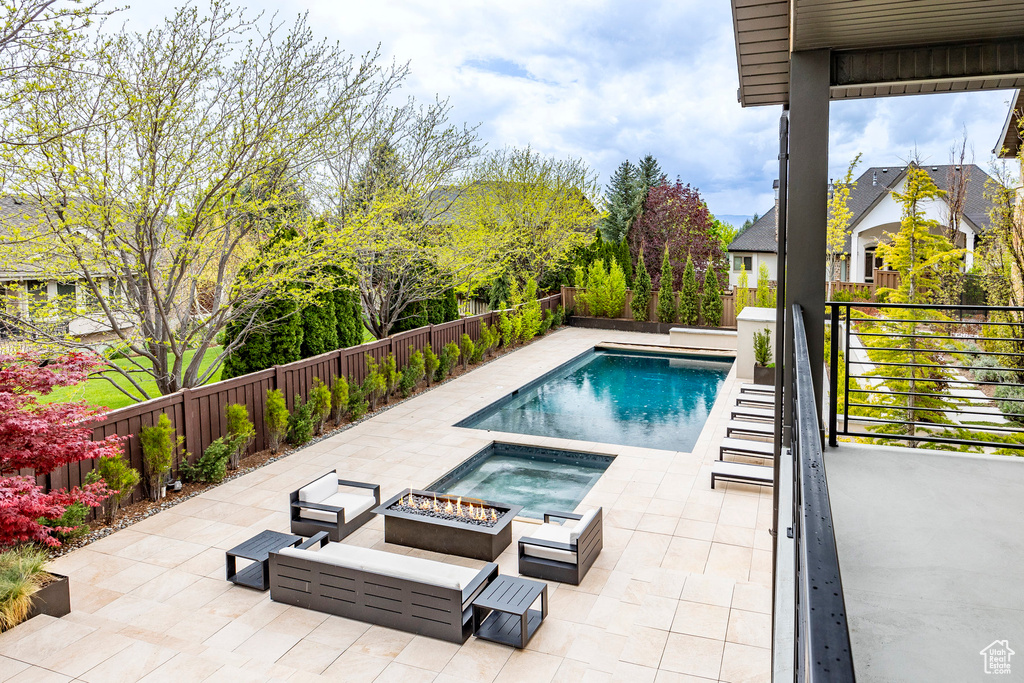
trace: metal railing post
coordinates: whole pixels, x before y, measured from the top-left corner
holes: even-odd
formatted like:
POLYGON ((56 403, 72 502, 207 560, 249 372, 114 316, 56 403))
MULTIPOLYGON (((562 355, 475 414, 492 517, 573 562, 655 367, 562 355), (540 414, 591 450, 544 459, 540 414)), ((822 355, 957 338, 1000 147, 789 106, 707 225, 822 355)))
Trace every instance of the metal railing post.
POLYGON ((830 320, 829 377, 829 420, 828 424, 829 440, 829 446, 834 447, 838 446, 837 437, 838 380, 839 336, 839 306, 833 303, 828 304, 830 320))

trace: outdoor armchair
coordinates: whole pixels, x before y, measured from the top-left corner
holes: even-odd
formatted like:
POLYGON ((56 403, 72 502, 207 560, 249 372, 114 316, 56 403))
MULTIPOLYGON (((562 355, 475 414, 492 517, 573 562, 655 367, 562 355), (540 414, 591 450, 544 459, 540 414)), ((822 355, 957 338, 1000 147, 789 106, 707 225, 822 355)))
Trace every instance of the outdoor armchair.
POLYGON ((581 514, 557 512, 544 513, 544 523, 518 541, 519 573, 522 575, 576 585, 581 582, 603 548, 603 508, 598 507, 581 514), (572 524, 560 524, 551 522, 553 518, 575 522, 572 524))
POLYGON ((339 542, 374 516, 372 511, 380 502, 380 485, 339 479, 335 469, 290 494, 290 509, 291 533, 308 537, 322 531, 327 533, 330 541, 339 542), (368 489, 371 493, 367 494, 338 491, 340 486, 368 489))

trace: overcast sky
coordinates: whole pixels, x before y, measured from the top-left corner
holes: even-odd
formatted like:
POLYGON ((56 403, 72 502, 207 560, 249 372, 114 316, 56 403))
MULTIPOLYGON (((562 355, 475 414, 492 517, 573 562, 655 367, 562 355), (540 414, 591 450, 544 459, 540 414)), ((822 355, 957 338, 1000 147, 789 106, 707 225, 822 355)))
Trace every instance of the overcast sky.
MULTIPOLYGON (((278 11, 281 19, 308 10, 312 27, 356 54, 374 49, 378 42, 386 56, 411 63, 412 75, 403 92, 425 100, 449 96, 455 119, 480 126, 481 137, 490 149, 529 145, 546 155, 581 157, 598 172, 603 185, 620 161, 655 154, 667 174, 698 187, 714 213, 727 216, 762 213, 773 205, 772 182, 777 176, 777 128, 781 107, 742 108, 737 102, 737 69, 729 3, 725 0, 649 0, 643 3, 566 0, 430 0, 293 0, 289 2, 249 0, 249 10, 278 11)), ((1012 90, 982 93, 874 99, 831 104, 830 174, 839 177, 854 154, 862 152, 865 166, 899 165, 916 150, 926 163, 947 163, 950 145, 966 130, 978 164, 986 167, 1004 121, 1012 90)), ((162 3, 136 3, 125 13, 132 27, 143 28, 163 16, 162 3)))

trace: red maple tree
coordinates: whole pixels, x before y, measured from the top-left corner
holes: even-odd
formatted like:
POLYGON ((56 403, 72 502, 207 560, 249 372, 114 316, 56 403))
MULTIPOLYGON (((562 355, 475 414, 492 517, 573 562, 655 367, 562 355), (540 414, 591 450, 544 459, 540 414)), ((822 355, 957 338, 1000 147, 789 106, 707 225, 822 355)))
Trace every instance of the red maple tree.
POLYGON ((687 257, 692 255, 698 281, 702 283, 704 273, 710 263, 720 274, 724 266, 724 257, 720 243, 714 235, 712 215, 697 189, 678 181, 650 188, 641 214, 629 231, 630 250, 634 263, 642 248, 646 266, 652 280, 652 289, 657 290, 660 285, 661 263, 667 245, 675 279, 674 289, 680 289, 687 257))
POLYGON ((41 352, 23 352, 13 355, 0 354, 0 548, 27 541, 34 541, 50 546, 61 545, 52 533, 65 529, 40 525, 38 518, 55 519, 61 517, 68 505, 78 501, 95 508, 111 493, 102 482, 68 490, 46 492, 36 484, 35 475, 47 474, 67 464, 103 456, 116 456, 121 454, 121 437, 113 436, 101 441, 92 441, 92 428, 86 425, 99 417, 103 411, 81 402, 41 404, 36 396, 48 394, 56 387, 73 385, 84 381, 95 362, 83 354, 75 352, 47 359, 41 352))

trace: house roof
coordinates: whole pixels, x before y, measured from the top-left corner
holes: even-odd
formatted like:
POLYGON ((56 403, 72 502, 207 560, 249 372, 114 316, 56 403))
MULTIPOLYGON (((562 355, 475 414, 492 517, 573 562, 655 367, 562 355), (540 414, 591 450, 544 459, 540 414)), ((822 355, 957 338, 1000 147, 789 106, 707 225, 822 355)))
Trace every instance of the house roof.
POLYGON ((791 52, 831 49, 830 99, 857 98, 909 94, 1024 87, 1020 55, 1016 46, 1024 35, 1024 13, 1021 0, 901 0, 897 4, 889 0, 731 0, 739 82, 738 98, 743 106, 789 104, 789 65, 791 52))
POLYGON ((1017 90, 1008 112, 1007 117, 1002 130, 1002 134, 993 152, 999 157, 1004 159, 1015 158, 1019 153, 1022 142, 1020 128, 1024 114, 1024 88, 1017 90))
MULTIPOLYGON (((848 205, 852 213, 850 228, 855 228, 877 203, 895 189, 906 174, 906 167, 869 167, 857 178, 855 187, 851 189, 848 205)), ((964 217, 981 231, 987 230, 991 205, 984 195, 985 184, 989 177, 985 171, 974 163, 965 166, 969 180, 967 186, 964 217)), ((774 207, 753 225, 735 238, 729 247, 729 251, 777 252, 775 207, 774 207)), ((948 190, 951 172, 956 168, 951 165, 936 165, 924 167, 940 190, 948 190)), ((852 236, 847 239, 846 250, 849 251, 852 236)))
POLYGON ((737 235, 729 245, 728 252, 750 252, 777 253, 776 226, 776 210, 774 206, 745 230, 737 235))

